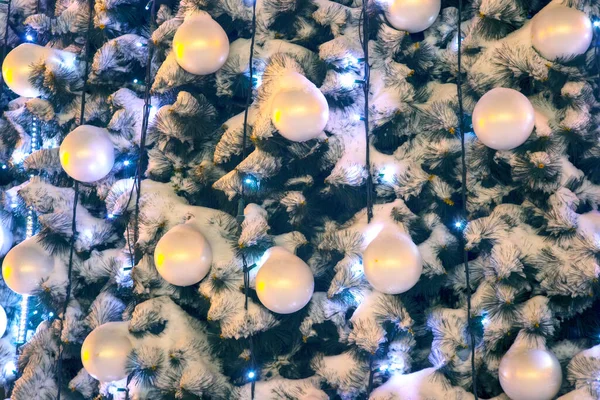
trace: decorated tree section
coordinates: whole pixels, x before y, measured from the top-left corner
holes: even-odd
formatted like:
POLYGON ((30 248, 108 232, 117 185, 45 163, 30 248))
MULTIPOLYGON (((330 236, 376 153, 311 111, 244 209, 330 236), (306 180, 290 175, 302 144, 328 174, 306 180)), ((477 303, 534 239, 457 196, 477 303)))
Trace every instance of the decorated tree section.
POLYGON ((598 125, 600 4, 591 0, 363 0, 88 1, 8 1, 0 4, 0 42, 3 46, 0 133, 0 260, 0 395, 15 400, 48 399, 274 399, 400 399, 591 400, 600 398, 599 210, 600 192, 598 125))

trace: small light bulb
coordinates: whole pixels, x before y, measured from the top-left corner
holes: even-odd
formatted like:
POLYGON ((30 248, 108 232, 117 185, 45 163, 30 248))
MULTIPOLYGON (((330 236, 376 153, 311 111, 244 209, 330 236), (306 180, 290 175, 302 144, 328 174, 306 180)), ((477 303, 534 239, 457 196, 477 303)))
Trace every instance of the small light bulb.
POLYGON ((460 228, 458 229, 462 228, 463 224, 461 221, 456 221, 458 222, 454 222, 456 223, 454 224, 456 228, 460 228))
POLYGON ((600 20, 596 20, 593 22, 593 26, 596 27, 600 27, 600 20))
POLYGON ((347 88, 351 88, 353 87, 355 83, 355 79, 353 75, 349 73, 344 74, 340 75, 340 82, 342 86, 347 88))
POLYGON ((138 83, 138 79, 137 78, 133 80, 134 81, 132 82, 137 84, 138 83))
POLYGON ((123 164, 125 165, 123 166, 129 166, 130 165, 130 161, 129 160, 125 160, 123 164))
POLYGON ((29 41, 33 41, 33 36, 29 34, 26 35, 26 40, 29 41))
POLYGON ((142 47, 143 45, 143 43, 139 42, 137 42, 136 45, 138 47, 142 47))
POLYGON ((5 164, 3 164, 2 167, 2 169, 7 169, 7 165, 5 164))
POLYGON ((54 317, 54 313, 52 312, 51 312, 48 314, 50 318, 54 317))
POLYGON ((114 218, 114 214, 110 213, 106 216, 110 219, 113 219, 114 218))
POLYGON ((255 373, 254 371, 249 371, 247 375, 248 378, 250 379, 254 379, 256 374, 255 373))
POLYGON ((250 178, 246 178, 245 181, 246 184, 252 184, 253 182, 254 181, 250 178))

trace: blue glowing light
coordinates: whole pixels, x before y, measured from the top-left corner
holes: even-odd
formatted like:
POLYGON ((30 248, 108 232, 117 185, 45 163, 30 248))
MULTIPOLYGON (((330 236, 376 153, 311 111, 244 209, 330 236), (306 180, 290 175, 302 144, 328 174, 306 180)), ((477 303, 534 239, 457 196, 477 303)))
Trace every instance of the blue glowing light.
POLYGON ((593 26, 596 27, 600 27, 600 20, 596 20, 593 22, 593 26))
POLYGON ((1 168, 3 169, 7 169, 7 165, 5 164, 3 164, 1 168))
POLYGON ((110 219, 113 219, 114 218, 114 214, 110 213, 106 216, 110 219))
POLYGON ((138 79, 137 78, 133 80, 134 81, 132 82, 137 84, 138 83, 138 79))
POLYGON ((254 371, 250 371, 247 373, 247 377, 250 379, 254 379, 256 375, 254 371))
POLYGON ((124 166, 129 166, 130 165, 130 161, 128 160, 126 160, 123 162, 124 166))
POLYGON ((461 229, 463 227, 463 223, 460 221, 456 221, 458 222, 454 222, 456 223, 454 224, 456 228, 461 229))
POLYGON ((33 42, 33 36, 29 34, 26 35, 26 40, 31 42, 32 40, 33 42))

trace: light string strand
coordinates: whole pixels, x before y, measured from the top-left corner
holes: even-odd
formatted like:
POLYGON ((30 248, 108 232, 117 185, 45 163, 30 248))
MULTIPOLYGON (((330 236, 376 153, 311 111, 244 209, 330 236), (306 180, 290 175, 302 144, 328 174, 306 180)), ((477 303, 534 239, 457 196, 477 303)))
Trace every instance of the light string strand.
MULTIPOLYGON (((9 29, 10 21, 10 14, 11 10, 12 0, 7 0, 6 2, 7 6, 6 23, 4 35, 4 39, 2 47, 2 64, 7 54, 8 42, 9 29)), ((3 95, 5 83, 4 78, 2 75, 0 85, 0 100, 3 95)))
MULTIPOLYGON (((129 231, 129 223, 126 228, 127 236, 127 242, 129 247, 130 265, 129 269, 133 268, 140 260, 136 256, 135 247, 139 237, 139 222, 140 208, 141 186, 143 175, 142 169, 144 164, 146 153, 146 141, 149 122, 151 103, 152 61, 154 50, 154 44, 152 38, 153 33, 156 28, 156 0, 152 0, 146 5, 146 9, 150 9, 149 34, 147 45, 148 49, 146 70, 145 73, 144 102, 142 124, 140 137, 139 152, 134 179, 125 210, 130 206, 134 190, 136 192, 136 196, 134 216, 133 248, 132 249, 129 231)), ((130 397, 129 388, 133 375, 129 373, 126 380, 125 389, 125 400, 129 400, 130 397)), ((132 300, 137 304, 136 299, 132 300)))
MULTIPOLYGON (((58 318, 60 322, 59 353, 56 372, 57 374, 57 400, 61 400, 62 375, 62 371, 64 347, 62 340, 62 333, 64 329, 64 322, 66 319, 66 315, 71 296, 72 286, 72 274, 75 244, 78 234, 76 224, 77 207, 79 194, 79 181, 74 180, 74 189, 73 206, 71 227, 72 229, 72 235, 70 241, 70 246, 68 267, 67 276, 67 283, 65 299, 62 311, 62 315, 58 318)), ((85 115, 86 93, 88 84, 89 66, 90 38, 93 27, 94 4, 94 0, 88 0, 89 13, 84 56, 85 67, 84 71, 79 122, 80 127, 85 121, 85 115)))
POLYGON ((151 65, 154 52, 154 44, 152 40, 152 35, 156 27, 155 21, 156 17, 156 0, 151 0, 151 13, 149 27, 149 37, 147 45, 148 51, 145 79, 144 104, 141 134, 140 139, 139 152, 134 183, 135 189, 137 193, 135 205, 134 228, 134 244, 137 243, 139 235, 139 218, 140 208, 141 186, 143 174, 142 170, 146 155, 146 143, 151 104, 151 89, 152 69, 151 65))
MULTIPOLYGON (((247 155, 247 141, 248 123, 249 109, 251 105, 253 86, 253 76, 254 72, 253 63, 256 28, 256 0, 252 0, 252 22, 251 27, 252 31, 250 48, 249 63, 249 85, 247 93, 244 113, 242 143, 242 159, 246 159, 247 155)), ((248 266, 246 258, 242 253, 242 261, 244 285, 244 308, 246 321, 249 322, 248 305, 249 301, 250 279, 250 272, 254 266, 248 266)), ((251 334, 249 337, 250 367, 250 372, 247 376, 251 381, 251 400, 254 400, 255 394, 256 373, 255 370, 256 363, 254 349, 253 337, 251 334)), ((240 224, 244 221, 245 193, 244 180, 242 180, 240 198, 238 204, 238 212, 237 219, 240 224)))
MULTIPOLYGON (((457 89, 459 120, 458 126, 461 143, 462 184, 461 186, 462 206, 463 217, 466 223, 468 221, 467 196, 467 170, 466 155, 463 100, 462 85, 462 56, 461 52, 462 48, 461 44, 462 40, 461 28, 463 7, 463 1, 458 0, 457 27, 458 42, 457 51, 457 89)), ((463 232, 461 235, 461 243, 463 250, 463 257, 465 272, 467 299, 467 327, 471 350, 471 365, 472 389, 475 400, 478 400, 477 389, 477 377, 475 361, 475 340, 471 318, 472 309, 471 305, 472 289, 470 281, 469 260, 469 254, 463 232)))
MULTIPOLYGON (((364 61, 364 75, 362 85, 364 96, 364 102, 363 119, 365 134, 365 167, 367 172, 366 193, 367 222, 370 223, 373 217, 373 182, 371 169, 370 150, 369 103, 370 76, 369 53, 369 35, 370 31, 369 27, 368 0, 363 0, 361 16, 359 23, 359 37, 363 49, 364 61)), ((374 359, 376 354, 374 353, 369 356, 369 373, 367 389, 367 398, 373 390, 374 376, 374 359)))

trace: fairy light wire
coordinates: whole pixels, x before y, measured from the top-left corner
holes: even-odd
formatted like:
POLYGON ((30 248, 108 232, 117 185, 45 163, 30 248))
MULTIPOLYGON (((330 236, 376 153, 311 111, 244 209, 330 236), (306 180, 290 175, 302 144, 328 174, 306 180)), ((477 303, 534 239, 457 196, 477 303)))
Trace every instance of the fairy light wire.
MULTIPOLYGON (((61 316, 59 316, 61 337, 59 339, 59 352, 57 364, 57 400, 61 400, 62 378, 62 373, 64 346, 62 339, 62 333, 64 329, 64 322, 66 319, 66 315, 71 296, 72 286, 72 273, 74 257, 75 244, 78 234, 76 225, 77 209, 79 194, 79 181, 74 180, 74 188, 73 205, 71 225, 72 233, 70 241, 69 260, 68 264, 66 294, 61 316)), ((94 4, 94 0, 88 0, 89 13, 84 56, 85 61, 79 120, 79 126, 83 125, 85 121, 85 115, 86 93, 88 85, 90 47, 90 38, 93 27, 94 4)))
MULTIPOLYGON (((369 38, 370 30, 369 25, 368 2, 363 0, 358 29, 360 42, 363 49, 364 60, 363 64, 364 70, 364 77, 362 83, 364 98, 363 120, 365 133, 365 167, 367 172, 366 191, 366 202, 367 222, 370 223, 373 217, 373 205, 374 201, 373 196, 374 191, 371 167, 370 150, 369 104, 370 78, 369 49, 369 38)), ((369 374, 367 386, 367 396, 369 396, 373 389, 374 379, 374 364, 375 354, 371 354, 369 358, 369 374)))
MULTIPOLYGON (((467 197, 467 174, 466 151, 464 121, 464 112, 462 86, 462 51, 461 28, 463 8, 463 1, 458 1, 457 25, 458 35, 457 58, 457 91, 458 103, 459 121, 458 125, 461 143, 461 149, 462 181, 461 190, 463 219, 468 222, 467 197)), ((471 301, 472 293, 472 289, 470 281, 469 260, 469 252, 466 245, 464 233, 461 237, 463 251, 463 259, 465 271, 467 302, 467 326, 471 351, 471 365, 472 389, 475 400, 478 400, 477 389, 477 376, 475 360, 475 338, 471 319, 472 309, 471 301)))
MULTIPOLYGON (((246 97, 246 101, 244 113, 242 141, 242 159, 247 158, 247 146, 248 124, 249 109, 251 105, 252 97, 254 68, 253 64, 256 29, 256 0, 252 0, 252 20, 251 27, 252 31, 250 47, 249 64, 249 86, 246 97)), ((244 308, 247 321, 249 319, 248 310, 250 283, 250 272, 254 266, 249 267, 245 255, 242 253, 242 262, 244 282, 244 308)), ((255 370, 256 364, 254 349, 253 337, 249 335, 250 371, 247 375, 247 378, 251 379, 251 399, 255 399, 255 392, 256 374, 255 370)), ((244 221, 245 193, 244 180, 242 180, 240 198, 238 204, 238 214, 237 219, 240 224, 244 221)))

